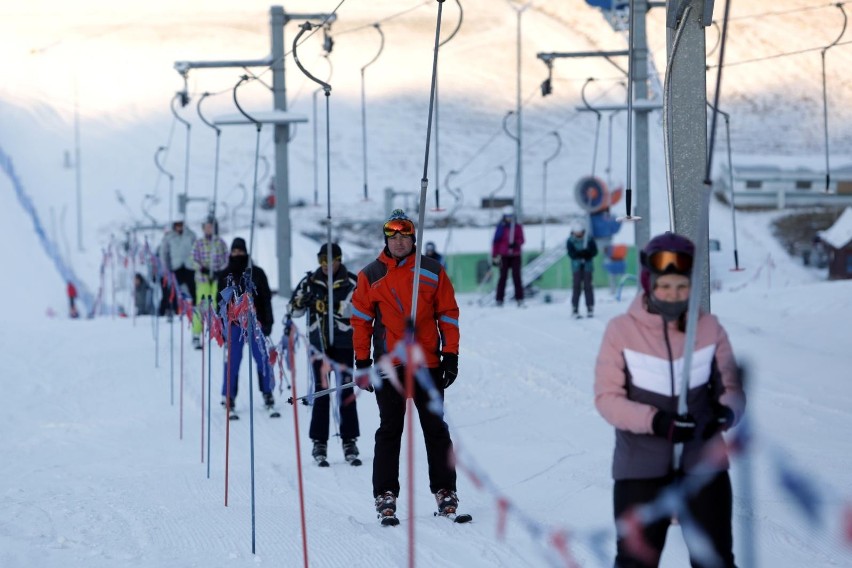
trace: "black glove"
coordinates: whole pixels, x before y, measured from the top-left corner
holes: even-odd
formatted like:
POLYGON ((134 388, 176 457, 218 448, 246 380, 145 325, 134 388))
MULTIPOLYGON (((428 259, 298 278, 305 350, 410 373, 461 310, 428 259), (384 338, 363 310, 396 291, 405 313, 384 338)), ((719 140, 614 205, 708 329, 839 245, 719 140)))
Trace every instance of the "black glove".
POLYGON ((726 431, 733 425, 735 418, 733 411, 728 407, 719 403, 713 403, 713 417, 710 422, 706 425, 702 434, 702 438, 706 440, 710 438, 718 432, 722 432, 726 431))
POLYGON ((668 440, 675 443, 681 443, 686 442, 694 438, 696 433, 696 423, 694 419, 690 414, 682 415, 678 415, 659 409, 653 418, 652 425, 653 433, 657 436, 668 440))
POLYGON ((491 262, 492 266, 496 267, 500 267, 501 257, 498 255, 496 255, 492 257, 491 262))
MULTIPOLYGON (((364 373, 355 379, 356 385, 363 390, 370 392, 374 392, 374 388, 370 381, 370 377, 368 373, 364 373)), ((355 362, 355 368, 359 370, 364 369, 369 369, 373 363, 372 359, 357 359, 355 362)))
POLYGON ((212 276, 212 272, 210 268, 201 268, 201 273, 205 278, 210 279, 212 276))
POLYGON ((443 388, 445 389, 452 385, 458 375, 458 355, 453 353, 449 353, 441 352, 441 359, 440 368, 443 373, 443 388))

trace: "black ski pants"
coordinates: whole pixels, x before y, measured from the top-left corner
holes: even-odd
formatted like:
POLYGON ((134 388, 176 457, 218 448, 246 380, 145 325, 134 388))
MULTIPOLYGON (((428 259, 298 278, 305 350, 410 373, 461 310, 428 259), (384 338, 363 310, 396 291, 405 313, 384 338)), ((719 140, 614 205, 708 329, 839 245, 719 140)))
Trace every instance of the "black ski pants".
MULTIPOLYGON (((195 302, 196 297, 195 272, 184 266, 181 267, 174 271, 176 281, 179 288, 185 286, 189 294, 192 301, 195 302)), ((167 312, 176 313, 177 309, 177 303, 179 291, 175 292, 174 299, 170 299, 171 292, 167 284, 162 286, 163 295, 161 301, 159 311, 161 316, 166 315, 167 312)))
POLYGON ((511 271, 515 295, 514 300, 519 301, 524 300, 524 292, 521 275, 521 256, 503 256, 500 260, 500 271, 496 291, 496 299, 497 303, 503 303, 508 274, 511 271))
MULTIPOLYGON (((388 380, 383 380, 381 388, 376 388, 375 393, 380 415, 380 425, 375 435, 375 446, 373 468, 373 491, 374 497, 389 491, 398 496, 400 491, 399 476, 399 465, 406 406, 406 400, 388 380)), ((452 456, 453 447, 448 428, 443 418, 443 414, 435 414, 428 407, 429 400, 428 393, 415 382, 414 403, 416 407, 425 443, 429 474, 430 491, 434 494, 443 489, 456 491, 456 472, 452 456)), ((442 375, 440 369, 436 368, 429 371, 436 385, 440 384, 442 375)), ((396 370, 401 385, 405 385, 404 366, 397 366, 396 370)), ((443 390, 439 388, 440 395, 443 401, 443 390)))
POLYGON ((592 285, 593 273, 591 270, 587 270, 584 268, 573 271, 573 286, 571 303, 574 311, 578 310, 581 292, 584 294, 586 307, 590 310, 594 307, 595 302, 594 297, 594 290, 592 285))
MULTIPOLYGON (((724 471, 714 475, 701 489, 688 498, 687 507, 694 526, 690 528, 700 531, 712 546, 719 560, 718 567, 735 568, 733 552, 732 523, 732 490, 728 472, 724 471)), ((682 482, 690 477, 670 475, 662 478, 627 480, 616 480, 614 487, 614 515, 617 522, 621 515, 638 505, 654 501, 662 491, 673 484, 682 482)), ((646 568, 657 567, 662 553, 671 519, 667 517, 642 528, 641 537, 648 549, 649 557, 645 558, 635 552, 620 535, 617 540, 617 555, 614 564, 615 568, 646 568)), ((693 568, 706 568, 715 564, 702 563, 700 557, 696 556, 698 545, 691 541, 686 531, 684 535, 690 554, 690 563, 693 568)), ((680 519, 681 525, 685 525, 690 519, 680 519)))
MULTIPOLYGON (((338 398, 340 417, 340 436, 342 440, 354 439, 360 436, 355 394, 351 388, 318 397, 313 399, 313 407, 309 432, 310 439, 327 443, 329 436, 330 399, 333 395, 338 398)), ((328 358, 351 369, 354 359, 354 350, 350 348, 340 348, 330 347, 325 354, 328 358)), ((315 392, 332 387, 327 376, 323 374, 322 370, 324 363, 321 358, 312 363, 315 392)), ((352 383, 352 375, 350 371, 344 371, 337 379, 337 385, 352 383)))

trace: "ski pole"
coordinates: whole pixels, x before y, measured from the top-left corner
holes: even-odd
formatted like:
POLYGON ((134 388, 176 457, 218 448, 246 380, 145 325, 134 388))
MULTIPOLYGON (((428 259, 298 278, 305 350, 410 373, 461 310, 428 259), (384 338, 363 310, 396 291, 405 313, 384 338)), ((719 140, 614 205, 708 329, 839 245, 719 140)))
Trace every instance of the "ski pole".
POLYGON ((308 396, 315 398, 357 386, 357 382, 352 382, 318 391, 311 394, 300 396, 295 398, 291 397, 286 401, 291 405, 298 401, 305 400, 308 396))

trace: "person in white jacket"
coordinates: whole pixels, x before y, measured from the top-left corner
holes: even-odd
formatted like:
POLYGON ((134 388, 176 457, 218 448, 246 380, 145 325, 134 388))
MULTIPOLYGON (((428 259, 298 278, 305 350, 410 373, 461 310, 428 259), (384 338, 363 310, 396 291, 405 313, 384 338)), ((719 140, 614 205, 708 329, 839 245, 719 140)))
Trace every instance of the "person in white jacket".
POLYGON ((651 240, 641 254, 641 291, 624 314, 609 321, 596 362, 594 390, 596 409, 616 430, 612 475, 614 479, 614 514, 619 531, 615 567, 624 568, 658 566, 672 514, 641 522, 635 515, 635 507, 656 501, 664 491, 674 487, 683 490, 687 505, 678 515, 694 567, 717 566, 734 567, 732 535, 732 493, 722 432, 734 425, 744 413, 745 397, 728 335, 713 314, 699 313, 687 395, 688 412, 678 414, 678 397, 681 386, 686 345, 686 316, 691 286, 690 279, 695 250, 692 241, 673 233, 666 233, 651 240), (682 444, 680 464, 675 466, 672 446, 682 444))
MULTIPOLYGON (((196 291, 192 255, 193 246, 196 240, 196 234, 191 230, 185 227, 184 221, 178 220, 173 223, 172 230, 166 233, 160 247, 160 258, 166 269, 174 273, 179 287, 185 288, 191 299, 195 298, 196 291)), ((175 295, 174 301, 169 302, 170 291, 166 288, 161 306, 161 314, 167 307, 173 314, 176 310, 177 303, 175 295)))

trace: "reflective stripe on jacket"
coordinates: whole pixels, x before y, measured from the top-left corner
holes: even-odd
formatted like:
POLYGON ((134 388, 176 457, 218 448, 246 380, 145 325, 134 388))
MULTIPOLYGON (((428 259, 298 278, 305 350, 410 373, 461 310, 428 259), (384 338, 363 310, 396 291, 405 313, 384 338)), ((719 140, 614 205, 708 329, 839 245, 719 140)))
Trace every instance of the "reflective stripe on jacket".
MULTIPOLYGON (((614 479, 639 479, 661 477, 669 473, 672 466, 672 443, 652 434, 652 419, 658 408, 675 413, 683 374, 685 334, 678 330, 677 322, 664 323, 662 316, 646 311, 644 294, 639 294, 631 304, 627 312, 612 319, 607 326, 596 362, 594 390, 596 407, 605 420, 616 428, 616 439, 612 472, 614 479)), ((718 402, 730 408, 738 421, 744 411, 745 399, 728 336, 714 315, 702 313, 699 317, 696 333, 696 344, 691 366, 688 396, 688 411, 698 423, 696 439, 684 444, 683 465, 685 471, 690 472, 700 461, 704 449, 711 441, 720 442, 721 437, 718 433, 709 440, 704 440, 701 434, 713 417, 713 403, 718 402)), ((711 469, 727 470, 728 464, 724 458, 711 469)))
MULTIPOLYGON (((372 338, 373 359, 377 360, 385 353, 393 351, 397 343, 404 338, 405 329, 411 312, 414 276, 415 252, 398 262, 385 249, 376 260, 365 267, 358 275, 358 283, 353 297, 351 322, 354 330, 353 344, 356 359, 370 359, 372 338)), ((434 369, 440 365, 440 351, 458 354, 459 346, 459 311, 452 283, 441 265, 433 259, 422 256, 421 261, 415 329, 415 338, 423 348, 426 366, 434 369)))

